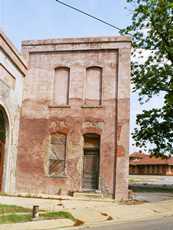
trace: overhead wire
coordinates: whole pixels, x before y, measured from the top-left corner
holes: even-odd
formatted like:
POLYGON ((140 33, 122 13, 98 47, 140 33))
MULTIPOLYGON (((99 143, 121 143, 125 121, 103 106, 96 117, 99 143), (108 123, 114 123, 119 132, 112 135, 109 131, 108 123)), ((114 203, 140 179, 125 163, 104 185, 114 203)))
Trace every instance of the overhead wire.
POLYGON ((67 7, 72 9, 91 18, 92 18, 102 23, 115 29, 121 31, 121 28, 118 27, 102 19, 88 13, 78 8, 64 2, 59 0, 56 0, 56 2, 67 7))

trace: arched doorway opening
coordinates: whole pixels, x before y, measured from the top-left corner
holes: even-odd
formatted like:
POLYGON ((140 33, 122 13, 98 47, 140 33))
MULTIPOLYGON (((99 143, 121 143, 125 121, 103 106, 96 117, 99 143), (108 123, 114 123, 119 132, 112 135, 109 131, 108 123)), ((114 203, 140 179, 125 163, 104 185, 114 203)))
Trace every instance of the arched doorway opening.
POLYGON ((82 187, 84 191, 94 191, 99 189, 99 172, 100 154, 100 136, 96 134, 85 134, 84 137, 84 146, 83 165, 83 174, 82 187))
POLYGON ((3 176, 4 172, 3 172, 4 167, 4 163, 5 153, 7 149, 6 147, 8 132, 9 125, 8 123, 8 119, 5 111, 1 105, 0 107, 0 191, 2 191, 3 183, 3 176))

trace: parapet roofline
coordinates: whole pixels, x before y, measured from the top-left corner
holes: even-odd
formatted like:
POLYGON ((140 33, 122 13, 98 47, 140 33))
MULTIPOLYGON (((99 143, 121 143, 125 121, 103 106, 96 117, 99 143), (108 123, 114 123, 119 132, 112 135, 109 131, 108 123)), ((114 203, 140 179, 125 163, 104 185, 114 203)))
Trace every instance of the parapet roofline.
POLYGON ((19 52, 10 40, 4 33, 1 29, 0 32, 0 47, 6 54, 10 59, 16 66, 23 75, 25 76, 26 74, 27 69, 27 65, 24 60, 22 56, 21 56, 19 52))
POLYGON ((65 44, 79 44, 96 43, 107 43, 122 42, 131 43, 131 38, 127 36, 105 36, 103 37, 85 37, 77 38, 79 37, 73 38, 62 38, 52 39, 34 40, 28 40, 22 41, 22 46, 35 46, 48 45, 65 44))

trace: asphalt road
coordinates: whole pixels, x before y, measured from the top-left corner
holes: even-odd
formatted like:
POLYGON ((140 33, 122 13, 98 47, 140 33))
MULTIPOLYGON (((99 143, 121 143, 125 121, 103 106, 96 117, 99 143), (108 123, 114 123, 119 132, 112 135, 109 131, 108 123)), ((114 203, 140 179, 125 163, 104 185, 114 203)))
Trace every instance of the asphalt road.
POLYGON ((129 184, 142 184, 159 185, 169 185, 173 187, 173 176, 167 176, 151 175, 129 175, 129 184))
POLYGON ((120 224, 105 225, 101 227, 95 227, 83 228, 83 230, 173 230, 173 216, 171 217, 163 217, 159 219, 153 220, 140 221, 136 222, 132 222, 120 224))

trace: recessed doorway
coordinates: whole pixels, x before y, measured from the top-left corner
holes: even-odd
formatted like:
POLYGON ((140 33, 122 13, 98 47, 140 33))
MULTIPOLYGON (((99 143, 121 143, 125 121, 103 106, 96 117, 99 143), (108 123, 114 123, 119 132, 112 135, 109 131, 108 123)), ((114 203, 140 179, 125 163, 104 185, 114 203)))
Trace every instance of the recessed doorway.
POLYGON ((100 136, 95 134, 85 134, 84 137, 84 147, 83 152, 84 150, 83 161, 83 180, 82 187, 84 191, 91 191, 98 190, 99 188, 99 171, 100 153, 100 136))

